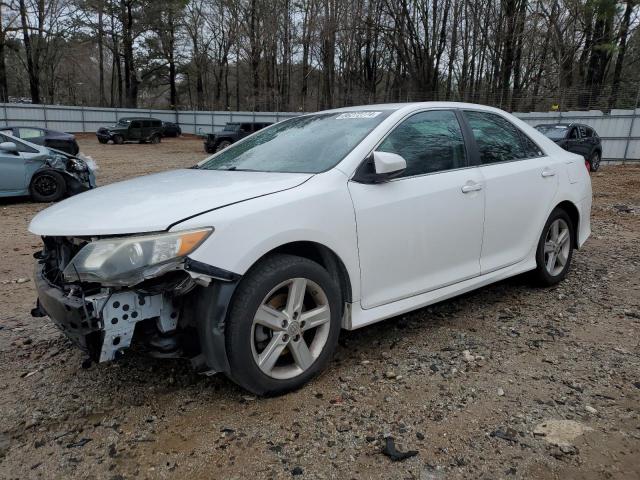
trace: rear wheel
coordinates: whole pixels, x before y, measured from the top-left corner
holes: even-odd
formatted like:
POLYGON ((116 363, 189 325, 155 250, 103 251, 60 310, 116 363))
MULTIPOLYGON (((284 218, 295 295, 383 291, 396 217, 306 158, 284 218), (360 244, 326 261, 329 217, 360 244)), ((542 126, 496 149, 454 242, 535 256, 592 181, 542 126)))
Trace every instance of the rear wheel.
POLYGON ((565 278, 569 269, 572 258, 575 234, 574 226, 568 214, 563 209, 557 208, 551 214, 546 223, 540 238, 536 254, 536 260, 537 266, 535 273, 538 283, 544 286, 550 286, 556 284, 565 278))
POLYGON ((36 174, 32 179, 30 186, 30 192, 33 199, 38 202, 51 202, 56 201, 62 198, 66 192, 66 183, 61 174, 52 170, 50 171, 46 171, 36 174))
POLYGON ((231 145, 231 142, 227 140, 224 140, 217 144, 215 151, 218 152, 225 149, 226 148, 231 145))
POLYGON ((114 135, 113 138, 113 143, 119 145, 124 143, 124 138, 120 135, 114 135))
POLYGON ((595 172, 599 169, 601 161, 601 154, 598 152, 594 152, 589 161, 591 171, 595 172))
POLYGON ((335 350, 339 334, 342 309, 339 290, 334 280, 322 266, 308 259, 289 255, 275 255, 265 259, 252 269, 242 281, 235 295, 226 328, 226 346, 231 369, 230 376, 236 383, 255 394, 264 395, 278 395, 299 388, 321 372, 329 362, 335 350))

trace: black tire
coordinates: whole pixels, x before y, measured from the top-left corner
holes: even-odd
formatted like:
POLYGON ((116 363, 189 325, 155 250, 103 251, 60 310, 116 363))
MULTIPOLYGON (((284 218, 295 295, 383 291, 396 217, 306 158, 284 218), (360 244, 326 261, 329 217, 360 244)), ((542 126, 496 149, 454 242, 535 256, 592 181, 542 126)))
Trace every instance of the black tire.
POLYGON ((600 166, 601 160, 601 156, 600 152, 596 151, 597 152, 594 152, 589 160, 590 166, 590 170, 593 172, 597 172, 600 166))
POLYGON ((98 138, 99 143, 102 144, 107 144, 108 142, 108 140, 103 138, 98 138))
POLYGON ((124 143, 124 138, 120 135, 114 135, 113 138, 113 143, 116 144, 120 145, 124 143))
POLYGON ((61 199, 66 194, 66 182, 61 174, 53 170, 47 170, 34 175, 31 181, 29 190, 32 198, 37 202, 53 202, 61 199))
POLYGON ((551 286, 557 284, 565 278, 569 270, 572 258, 575 242, 575 226, 566 211, 560 208, 556 208, 551 213, 544 227, 539 240, 536 252, 536 270, 533 272, 536 283, 541 286, 551 286), (569 235, 568 242, 568 251, 565 262, 561 269, 557 266, 558 271, 550 272, 547 263, 549 258, 545 252, 545 246, 553 224, 557 221, 564 222, 568 228, 569 235))
POLYGON ((215 152, 219 152, 219 151, 223 150, 232 144, 232 142, 228 140, 223 140, 217 144, 215 148, 215 152))
POLYGON ((150 142, 153 144, 158 144, 161 142, 161 138, 160 135, 155 135, 151 137, 150 142))
POLYGON ((225 337, 227 353, 231 370, 229 376, 231 380, 252 393, 265 396, 276 396, 299 388, 316 376, 327 366, 336 348, 341 326, 342 308, 340 291, 334 280, 322 266, 308 259, 291 255, 275 254, 262 260, 248 272, 242 280, 234 296, 225 330, 225 337), (288 280, 298 278, 310 280, 316 284, 324 291, 330 311, 329 330, 324 346, 310 366, 292 378, 280 379, 265 374, 260 368, 254 358, 252 329, 254 316, 265 298, 273 288, 288 280))

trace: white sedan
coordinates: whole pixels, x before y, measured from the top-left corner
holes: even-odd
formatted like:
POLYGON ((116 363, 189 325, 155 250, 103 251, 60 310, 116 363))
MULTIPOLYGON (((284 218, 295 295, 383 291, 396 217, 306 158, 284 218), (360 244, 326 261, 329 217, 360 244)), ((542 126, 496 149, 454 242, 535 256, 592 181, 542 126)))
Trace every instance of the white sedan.
POLYGON ((36 280, 39 300, 33 315, 47 315, 96 362, 122 357, 128 347, 141 344, 156 357, 188 357, 196 370, 207 374, 223 372, 246 389, 261 395, 275 395, 300 387, 326 367, 336 347, 340 330, 359 328, 530 270, 539 284, 552 285, 566 277, 574 249, 583 245, 590 233, 591 183, 582 158, 566 151, 528 125, 501 110, 478 105, 455 103, 417 103, 365 106, 326 111, 287 120, 260 131, 188 169, 160 173, 105 186, 70 198, 39 213, 30 223, 30 232, 42 236, 45 248, 37 255, 36 280))

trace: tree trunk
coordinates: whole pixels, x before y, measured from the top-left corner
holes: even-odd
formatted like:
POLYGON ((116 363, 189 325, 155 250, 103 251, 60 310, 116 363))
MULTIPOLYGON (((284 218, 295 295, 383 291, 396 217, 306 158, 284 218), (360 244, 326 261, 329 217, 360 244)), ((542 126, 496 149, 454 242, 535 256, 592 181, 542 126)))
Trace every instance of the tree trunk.
POLYGON ((615 108, 619 91, 627 44, 627 37, 630 25, 631 15, 637 0, 627 0, 625 11, 619 32, 619 38, 618 53, 614 70, 612 82, 612 88, 609 100, 609 109, 615 108))
POLYGON ((29 27, 27 21, 27 14, 25 2, 24 0, 19 0, 19 7, 22 26, 23 39, 27 64, 27 71, 29 79, 30 91, 33 105, 41 103, 40 92, 39 70, 37 62, 34 61, 34 53, 29 32, 29 27))

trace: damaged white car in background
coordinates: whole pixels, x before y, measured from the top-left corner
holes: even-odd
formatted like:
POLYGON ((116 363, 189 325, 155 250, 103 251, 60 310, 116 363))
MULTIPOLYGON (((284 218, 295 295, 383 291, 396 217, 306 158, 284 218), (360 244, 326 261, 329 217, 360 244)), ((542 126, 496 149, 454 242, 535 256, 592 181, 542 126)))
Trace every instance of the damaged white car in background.
POLYGON ((319 373, 331 361, 341 328, 355 329, 530 270, 541 285, 555 284, 567 275, 574 249, 580 247, 590 235, 591 184, 582 158, 564 150, 532 128, 503 111, 478 105, 454 103, 420 103, 347 108, 296 117, 259 131, 189 169, 166 172, 108 185, 62 202, 36 215, 28 229, 43 238, 44 249, 37 254, 36 273, 38 304, 32 314, 49 316, 72 340, 98 362, 122 357, 134 345, 157 357, 185 357, 201 373, 223 372, 242 387, 261 395, 277 395, 299 387, 319 373))

